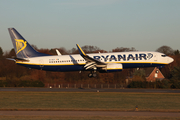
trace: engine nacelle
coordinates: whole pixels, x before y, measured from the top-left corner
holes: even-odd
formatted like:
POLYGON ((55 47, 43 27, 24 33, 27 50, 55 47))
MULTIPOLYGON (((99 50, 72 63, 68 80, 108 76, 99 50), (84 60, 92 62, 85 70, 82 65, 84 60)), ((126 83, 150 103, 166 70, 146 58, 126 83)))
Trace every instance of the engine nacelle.
MULTIPOLYGON (((110 63, 109 65, 108 63, 106 67, 101 70, 103 70, 106 72, 111 72, 122 71, 123 67, 123 65, 122 64, 110 63)), ((100 71, 102 72, 104 71, 100 71)))

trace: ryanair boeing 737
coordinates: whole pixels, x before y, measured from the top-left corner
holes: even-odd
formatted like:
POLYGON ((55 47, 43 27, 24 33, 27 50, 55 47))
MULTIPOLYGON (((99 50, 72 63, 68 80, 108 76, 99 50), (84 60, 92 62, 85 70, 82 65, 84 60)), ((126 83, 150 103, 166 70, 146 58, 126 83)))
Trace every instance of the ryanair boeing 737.
POLYGON ((79 54, 67 55, 61 55, 59 51, 57 51, 58 55, 50 55, 41 53, 36 51, 14 28, 8 28, 12 41, 16 53, 16 57, 12 59, 10 58, 8 59, 13 60, 14 60, 16 64, 24 66, 28 68, 32 68, 41 70, 52 71, 57 71, 61 72, 70 71, 89 71, 91 72, 87 75, 90 77, 95 77, 96 75, 96 71, 102 72, 106 72, 121 71, 126 68, 132 68, 151 67, 161 67, 170 63, 174 60, 170 57, 169 57, 162 53, 156 52, 146 52, 142 51, 128 52, 122 52, 104 53, 100 53, 86 54, 77 43, 76 45, 79 51, 79 54))

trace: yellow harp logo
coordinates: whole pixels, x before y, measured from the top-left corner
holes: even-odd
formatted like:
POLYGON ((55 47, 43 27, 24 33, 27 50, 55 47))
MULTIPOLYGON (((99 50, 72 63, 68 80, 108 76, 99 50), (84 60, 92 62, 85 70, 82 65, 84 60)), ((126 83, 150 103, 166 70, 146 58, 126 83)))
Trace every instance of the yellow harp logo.
POLYGON ((17 54, 21 51, 26 48, 27 44, 27 42, 21 39, 15 39, 16 43, 16 49, 17 53, 15 54, 17 54))

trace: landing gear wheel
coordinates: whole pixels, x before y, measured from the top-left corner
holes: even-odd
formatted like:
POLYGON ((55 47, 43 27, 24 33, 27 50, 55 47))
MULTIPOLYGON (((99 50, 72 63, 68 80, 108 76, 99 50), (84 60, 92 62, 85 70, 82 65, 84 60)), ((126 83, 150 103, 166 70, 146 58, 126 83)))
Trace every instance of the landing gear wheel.
POLYGON ((95 73, 93 73, 93 77, 96 77, 98 75, 95 73))
POLYGON ((93 73, 89 73, 88 76, 90 78, 94 77, 93 76, 93 73))
POLYGON ((93 71, 92 69, 88 75, 89 78, 96 77, 97 76, 96 72, 97 68, 93 68, 93 71))
POLYGON ((89 73, 88 76, 89 78, 96 77, 98 75, 95 73, 89 73))

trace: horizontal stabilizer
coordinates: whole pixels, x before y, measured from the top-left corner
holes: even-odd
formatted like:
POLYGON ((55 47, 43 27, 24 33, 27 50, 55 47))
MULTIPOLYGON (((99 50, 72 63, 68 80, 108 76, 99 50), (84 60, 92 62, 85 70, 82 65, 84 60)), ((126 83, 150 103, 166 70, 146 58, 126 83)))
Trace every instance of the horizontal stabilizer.
POLYGON ((30 61, 25 59, 19 58, 13 57, 15 58, 7 58, 5 59, 16 61, 25 61, 27 62, 30 61))

